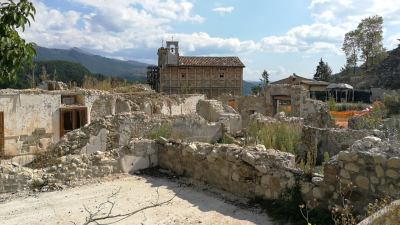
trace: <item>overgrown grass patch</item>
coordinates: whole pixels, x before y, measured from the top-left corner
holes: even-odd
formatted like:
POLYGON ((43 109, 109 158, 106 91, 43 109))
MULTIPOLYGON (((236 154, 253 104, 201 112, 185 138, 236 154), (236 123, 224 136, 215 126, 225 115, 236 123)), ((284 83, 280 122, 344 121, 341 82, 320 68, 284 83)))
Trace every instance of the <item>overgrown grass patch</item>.
POLYGON ((255 142, 263 144, 266 148, 270 148, 291 153, 294 153, 295 147, 300 140, 301 136, 302 129, 300 124, 294 123, 288 123, 282 122, 266 124, 259 124, 255 121, 252 121, 249 126, 248 131, 248 137, 250 142, 255 142))

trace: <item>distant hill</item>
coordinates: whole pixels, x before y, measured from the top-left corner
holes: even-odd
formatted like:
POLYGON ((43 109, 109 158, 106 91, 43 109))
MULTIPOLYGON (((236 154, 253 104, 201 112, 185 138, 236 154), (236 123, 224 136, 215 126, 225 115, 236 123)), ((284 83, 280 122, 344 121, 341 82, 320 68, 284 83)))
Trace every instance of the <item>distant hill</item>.
MULTIPOLYGON (((34 81, 37 86, 41 81, 41 74, 45 71, 49 80, 54 80, 61 81, 68 84, 70 82, 76 83, 79 86, 81 86, 86 76, 94 78, 99 81, 105 80, 109 78, 105 75, 92 73, 86 68, 78 63, 69 62, 65 61, 36 61, 35 63, 34 72, 35 76, 34 81)), ((0 88, 12 88, 21 89, 30 88, 32 84, 32 66, 25 66, 18 71, 14 80, 10 80, 6 79, 0 80, 0 88)), ((122 82, 122 78, 112 78, 117 81, 122 82)))
POLYGON ((243 93, 241 93, 245 96, 251 95, 252 93, 251 88, 252 90, 252 87, 259 85, 259 82, 249 81, 243 81, 243 93))
POLYGON ((352 70, 348 71, 344 70, 337 74, 335 74, 330 82, 341 83, 347 83, 351 85, 357 89, 369 89, 373 87, 388 89, 400 89, 400 45, 399 47, 387 52, 387 56, 377 65, 367 70, 362 66, 356 68, 356 75, 354 75, 352 70))
POLYGON ((96 73, 103 74, 109 76, 116 77, 120 77, 126 79, 130 81, 135 80, 139 80, 143 81, 146 77, 146 67, 149 65, 147 64, 135 61, 126 61, 108 58, 102 56, 91 54, 77 48, 67 49, 54 49, 37 46, 36 51, 37 54, 34 60, 37 61, 64 61, 82 64, 85 67, 92 73, 96 73))

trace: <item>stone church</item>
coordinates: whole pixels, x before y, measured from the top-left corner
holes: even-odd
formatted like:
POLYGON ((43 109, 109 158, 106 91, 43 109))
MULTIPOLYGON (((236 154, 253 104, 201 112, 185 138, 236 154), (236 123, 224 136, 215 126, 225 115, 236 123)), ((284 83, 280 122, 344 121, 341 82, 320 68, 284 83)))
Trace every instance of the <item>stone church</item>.
POLYGON ((204 94, 209 98, 214 98, 222 94, 231 94, 237 96, 242 95, 243 77, 243 71, 244 65, 238 57, 211 57, 179 56, 179 46, 177 41, 166 41, 166 47, 158 48, 158 66, 148 68, 148 82, 156 91, 168 94, 190 94, 197 93, 204 94))

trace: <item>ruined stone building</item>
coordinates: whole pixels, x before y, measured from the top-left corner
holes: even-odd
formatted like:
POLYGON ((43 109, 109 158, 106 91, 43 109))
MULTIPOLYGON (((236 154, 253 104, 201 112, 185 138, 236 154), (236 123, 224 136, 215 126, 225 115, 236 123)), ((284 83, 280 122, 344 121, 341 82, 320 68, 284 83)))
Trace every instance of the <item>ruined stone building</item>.
POLYGON ((293 74, 288 77, 271 83, 272 85, 277 84, 296 85, 300 85, 304 87, 309 93, 309 97, 313 99, 322 100, 327 100, 328 96, 327 95, 327 86, 331 83, 323 81, 319 81, 302 77, 295 74, 293 74))
POLYGON ((242 95, 243 77, 243 71, 244 65, 238 57, 208 57, 186 56, 180 56, 178 42, 176 41, 167 41, 166 46, 158 49, 158 67, 148 67, 148 82, 156 91, 168 94, 190 94, 195 93, 204 94, 209 98, 214 98, 223 94, 229 94, 237 96, 242 95))
POLYGON ((107 115, 112 114, 120 109, 123 103, 113 96, 96 91, 80 90, 70 90, 48 91, 35 89, 29 90, 16 90, 6 89, 0 91, 0 157, 9 157, 18 155, 35 154, 45 151, 50 144, 59 141, 62 136, 68 132, 80 128, 92 120, 107 115))

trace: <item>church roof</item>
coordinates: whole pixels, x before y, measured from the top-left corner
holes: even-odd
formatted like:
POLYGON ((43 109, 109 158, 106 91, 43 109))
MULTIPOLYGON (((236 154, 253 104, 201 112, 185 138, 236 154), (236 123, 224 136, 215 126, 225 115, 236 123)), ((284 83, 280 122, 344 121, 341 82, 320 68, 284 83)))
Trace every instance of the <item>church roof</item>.
POLYGON ((245 67, 245 66, 238 57, 208 57, 180 56, 179 59, 179 66, 214 66, 233 67, 245 67))

